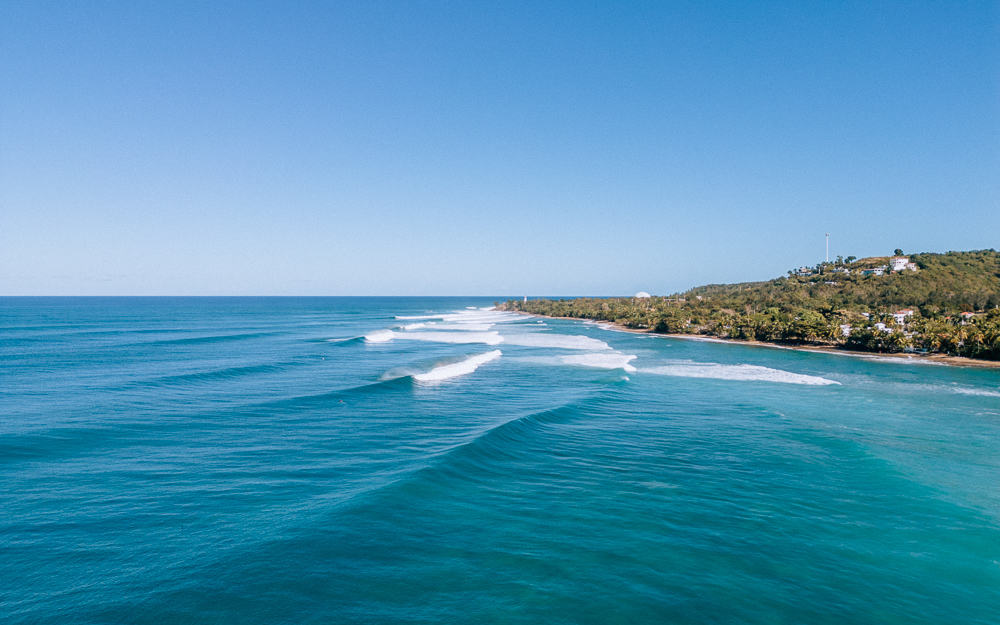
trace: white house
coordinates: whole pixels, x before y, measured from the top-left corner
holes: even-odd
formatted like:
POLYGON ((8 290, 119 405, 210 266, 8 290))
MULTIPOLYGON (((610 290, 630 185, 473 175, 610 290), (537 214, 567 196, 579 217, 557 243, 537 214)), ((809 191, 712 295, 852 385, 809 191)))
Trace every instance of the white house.
POLYGON ((891 271, 895 272, 899 272, 907 269, 908 264, 911 264, 908 257, 902 256, 891 257, 890 261, 891 271))
POLYGON ((639 291, 641 292, 637 292, 634 296, 636 298, 646 299, 651 297, 650 293, 643 291, 639 291))
POLYGON ((905 323, 907 318, 912 316, 915 312, 911 309, 903 309, 894 313, 893 316, 897 324, 902 325, 905 323))
POLYGON ((842 324, 838 327, 840 327, 841 332, 844 337, 849 337, 851 333, 852 328, 850 324, 842 324))

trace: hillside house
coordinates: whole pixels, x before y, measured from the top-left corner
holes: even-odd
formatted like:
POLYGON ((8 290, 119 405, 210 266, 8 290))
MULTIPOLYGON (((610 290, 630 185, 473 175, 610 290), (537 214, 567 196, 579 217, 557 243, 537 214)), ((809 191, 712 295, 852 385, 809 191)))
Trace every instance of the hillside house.
POLYGON ((911 317, 915 312, 911 309, 902 309, 892 314, 897 324, 902 325, 906 322, 907 318, 911 317))
POLYGON ((908 257, 900 256, 890 258, 890 266, 892 272, 901 272, 905 270, 917 271, 917 265, 910 261, 908 257))

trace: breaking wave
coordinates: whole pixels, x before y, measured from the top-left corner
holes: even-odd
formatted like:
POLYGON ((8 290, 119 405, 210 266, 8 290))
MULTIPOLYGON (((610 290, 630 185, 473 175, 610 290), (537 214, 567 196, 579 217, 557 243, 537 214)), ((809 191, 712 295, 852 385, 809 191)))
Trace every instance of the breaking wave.
POLYGON ((703 363, 685 362, 649 368, 640 371, 647 373, 669 376, 744 381, 759 381, 808 385, 839 385, 839 382, 816 376, 795 373, 756 365, 742 364, 730 365, 715 363, 703 363))
POLYGON ((475 331, 485 332, 494 327, 495 323, 485 323, 463 322, 461 323, 432 323, 430 329, 435 330, 475 331))
POLYGON ((391 341, 397 334, 391 330, 379 330, 364 336, 364 340, 369 343, 379 343, 391 341))
POLYGON ((480 343, 490 345, 507 344, 516 346, 580 350, 611 350, 612 348, 605 342, 585 336, 575 335, 563 335, 539 333, 535 334, 519 334, 503 336, 496 331, 451 331, 421 330, 419 331, 408 331, 378 330, 365 336, 365 341, 371 343, 380 343, 395 340, 411 340, 457 344, 480 343))
POLYGON ((496 359, 502 355, 501 350, 491 350, 493 351, 475 355, 458 362, 438 366, 424 373, 414 374, 413 379, 418 382, 437 382, 464 375, 474 372, 481 365, 496 359))
POLYGON ((634 355, 615 353, 588 353, 586 354, 572 355, 562 356, 560 360, 565 364, 606 369, 622 369, 627 372, 635 372, 636 368, 629 363, 638 357, 634 355))
POLYGON ((1000 397, 1000 390, 996 391, 992 390, 961 387, 952 387, 951 390, 956 393, 966 395, 975 396, 996 397, 1000 397))
POLYGON ((398 332, 391 330, 379 330, 364 336, 367 343, 381 343, 395 340, 412 340, 456 344, 464 344, 481 343, 489 345, 497 345, 505 340, 496 332, 444 332, 430 331, 408 332, 398 332))
POLYGON ((580 335, 569 335, 553 334, 538 332, 540 333, 507 335, 502 338, 505 344, 528 347, 585 350, 611 350, 610 345, 597 339, 580 335))

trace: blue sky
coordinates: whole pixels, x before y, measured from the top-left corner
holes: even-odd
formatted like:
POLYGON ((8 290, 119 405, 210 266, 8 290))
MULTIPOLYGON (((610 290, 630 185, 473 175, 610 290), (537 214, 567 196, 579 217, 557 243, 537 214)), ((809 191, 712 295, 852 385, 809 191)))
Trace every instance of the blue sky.
POLYGON ((833 256, 1000 247, 1000 6, 995 2, 739 2, 353 2, 349 3, 7 2, 0 4, 0 294, 272 294, 276 295, 579 294, 667 293, 701 283, 764 279, 823 259, 823 233, 830 232, 833 256))

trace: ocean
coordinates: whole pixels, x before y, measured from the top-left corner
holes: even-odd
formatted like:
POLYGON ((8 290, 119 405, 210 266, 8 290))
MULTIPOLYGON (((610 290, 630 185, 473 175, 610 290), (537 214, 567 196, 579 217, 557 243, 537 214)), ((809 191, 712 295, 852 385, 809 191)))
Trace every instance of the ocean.
POLYGON ((327 623, 981 623, 1000 623, 1000 371, 623 333, 591 322, 546 319, 490 310, 497 298, 0 298, 0 622, 12 624, 327 623))

